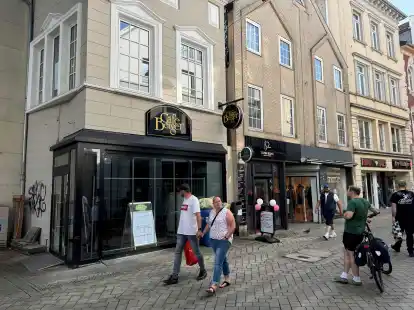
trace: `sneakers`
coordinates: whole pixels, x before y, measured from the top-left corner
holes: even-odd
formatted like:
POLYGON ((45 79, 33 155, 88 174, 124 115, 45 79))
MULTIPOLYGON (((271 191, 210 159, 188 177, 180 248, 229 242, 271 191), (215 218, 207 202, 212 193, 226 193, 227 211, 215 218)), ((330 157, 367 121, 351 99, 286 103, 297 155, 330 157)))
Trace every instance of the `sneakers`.
POLYGON ((400 252, 400 247, 399 247, 394 244, 392 244, 391 247, 395 252, 400 252))
POLYGON ((331 238, 336 238, 337 236, 337 235, 335 231, 332 231, 330 235, 328 236, 331 238))
POLYGON ((348 284, 348 280, 347 278, 339 277, 341 276, 337 277, 333 280, 336 282, 344 284, 348 284))
POLYGON ((164 284, 166 285, 170 285, 177 284, 178 282, 178 276, 170 275, 168 279, 164 280, 164 284))
POLYGON ((330 235, 329 234, 328 232, 322 237, 326 239, 324 240, 329 240, 330 235))
POLYGON ((199 274, 196 279, 198 280, 196 281, 200 281, 206 278, 207 277, 207 273, 206 270, 200 270, 199 274))

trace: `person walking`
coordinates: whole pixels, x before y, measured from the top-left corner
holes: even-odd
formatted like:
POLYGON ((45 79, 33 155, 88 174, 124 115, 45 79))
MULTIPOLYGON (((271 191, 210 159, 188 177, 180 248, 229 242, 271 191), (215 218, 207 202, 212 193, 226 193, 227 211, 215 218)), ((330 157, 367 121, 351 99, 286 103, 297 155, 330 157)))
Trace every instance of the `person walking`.
POLYGON ((394 192, 390 199, 392 211, 392 223, 394 227, 399 225, 401 232, 401 238, 396 237, 397 241, 392 246, 391 244, 391 248, 399 253, 403 242, 402 235, 405 231, 406 237, 407 250, 410 257, 414 257, 414 251, 413 247, 414 243, 414 236, 413 238, 414 230, 414 194, 412 191, 408 191, 406 187, 406 181, 401 180, 397 183, 398 191, 394 192))
POLYGON ((337 235, 334 229, 334 224, 333 222, 337 207, 339 208, 340 215, 342 215, 342 204, 337 195, 331 191, 328 184, 325 184, 319 200, 316 207, 318 213, 320 209, 322 215, 325 219, 326 228, 325 233, 323 237, 327 240, 330 238, 336 237, 337 235))
POLYGON ((180 218, 177 233, 177 240, 173 268, 173 272, 168 279, 164 280, 165 285, 169 285, 178 283, 178 277, 180 270, 183 250, 187 241, 189 241, 192 249, 197 257, 200 270, 196 280, 203 280, 208 276, 205 268, 204 259, 201 253, 199 245, 199 239, 202 235, 202 221, 200 213, 200 206, 198 198, 191 194, 189 184, 184 184, 180 186, 180 194, 184 199, 181 208, 180 218))
POLYGON ((206 292, 211 295, 215 294, 218 285, 220 280, 222 272, 224 276, 224 281, 220 284, 219 288, 224 288, 230 285, 230 273, 229 264, 227 259, 227 255, 233 240, 233 236, 236 226, 234 217, 231 211, 224 207, 220 197, 213 197, 213 208, 210 213, 208 222, 203 232, 203 235, 209 231, 210 231, 211 244, 215 255, 214 269, 212 279, 209 287, 206 292))
POLYGON ((359 272, 359 267, 355 264, 354 253, 359 244, 363 241, 363 235, 368 215, 368 211, 371 207, 370 203, 365 199, 359 197, 361 192, 360 188, 355 186, 350 186, 348 190, 348 195, 351 199, 348 203, 344 216, 345 220, 345 224, 343 236, 344 254, 344 269, 341 275, 335 280, 346 285, 348 282, 348 274, 351 269, 353 277, 351 283, 358 286, 362 284, 359 272))

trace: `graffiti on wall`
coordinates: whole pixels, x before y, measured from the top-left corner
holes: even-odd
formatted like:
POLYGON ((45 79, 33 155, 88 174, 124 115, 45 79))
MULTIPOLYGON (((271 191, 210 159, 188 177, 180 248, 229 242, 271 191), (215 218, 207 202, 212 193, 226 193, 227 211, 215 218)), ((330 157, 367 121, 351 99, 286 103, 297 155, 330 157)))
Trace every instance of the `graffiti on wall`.
POLYGON ((29 198, 29 205, 31 210, 35 213, 37 217, 40 217, 46 210, 46 185, 41 181, 35 181, 35 183, 30 186, 28 190, 29 198))

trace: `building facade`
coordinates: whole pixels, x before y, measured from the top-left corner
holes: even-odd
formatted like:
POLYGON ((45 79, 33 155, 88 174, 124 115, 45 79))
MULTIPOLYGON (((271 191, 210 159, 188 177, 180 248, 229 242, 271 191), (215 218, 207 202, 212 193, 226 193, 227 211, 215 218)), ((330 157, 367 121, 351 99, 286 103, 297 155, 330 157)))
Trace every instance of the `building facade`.
POLYGON ((245 99, 237 103, 244 109, 244 121, 239 128, 229 133, 234 161, 234 179, 238 180, 233 189, 240 195, 234 198, 243 202, 243 218, 249 231, 255 231, 258 227, 259 216, 255 209, 256 200, 260 198, 267 202, 274 198, 281 208, 275 217, 276 227, 287 228, 289 222, 321 221, 321 217, 315 210, 322 185, 327 184, 346 202, 346 187, 352 177, 352 153, 351 128, 347 125, 351 117, 348 90, 348 76, 346 63, 315 1, 266 1, 238 0, 227 5, 226 23, 228 27, 227 84, 227 100, 245 99), (236 159, 239 152, 245 158, 245 152, 251 152, 248 164, 236 159))
POLYGON ((413 179, 411 167, 411 154, 410 147, 411 141, 410 120, 405 89, 404 62, 399 46, 398 23, 406 16, 388 1, 367 0, 347 1, 337 1, 329 1, 326 11, 328 16, 341 16, 341 18, 329 19, 328 23, 339 45, 346 56, 349 69, 349 82, 355 166, 354 175, 356 184, 362 187, 364 197, 377 207, 387 204, 391 193, 395 188, 395 180, 402 179, 406 180, 409 187, 413 187, 413 179))
POLYGON ((26 85, 26 76, 29 40, 29 23, 28 4, 20 0, 14 0, 10 1, 4 1, 0 3, 0 89, 0 205, 12 207, 13 195, 21 195, 21 165, 23 153, 23 145, 22 140, 24 128, 25 95, 26 85))
POLYGON ((29 87, 27 105, 28 121, 26 185, 41 184, 46 190, 44 204, 34 206, 25 227, 42 227, 41 243, 49 246, 51 252, 73 265, 127 252, 174 244, 179 212, 183 204, 177 188, 183 183, 188 183, 197 197, 223 196, 223 201, 234 194, 226 185, 229 180, 226 174, 229 151, 217 102, 226 100, 223 13, 225 1, 219 0, 87 0, 38 1, 35 13, 34 38, 30 46, 29 87))

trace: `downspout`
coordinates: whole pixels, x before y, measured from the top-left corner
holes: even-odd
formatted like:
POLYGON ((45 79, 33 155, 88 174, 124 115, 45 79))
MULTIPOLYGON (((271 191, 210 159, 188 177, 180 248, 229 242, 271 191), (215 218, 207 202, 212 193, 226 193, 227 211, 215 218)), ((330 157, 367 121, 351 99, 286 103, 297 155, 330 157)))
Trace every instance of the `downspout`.
MULTIPOLYGON (((25 108, 23 141, 22 155, 21 174, 20 182, 21 192, 21 196, 25 197, 26 185, 26 172, 27 150, 28 123, 28 114, 26 113, 26 109, 27 105, 25 103, 25 108)), ((28 55, 27 59, 31 58, 30 57, 30 44, 34 37, 34 28, 35 6, 35 0, 23 0, 29 7, 29 36, 27 54, 28 55)), ((26 102, 27 104, 28 84, 29 61, 27 61, 27 69, 25 93, 26 95, 26 102)))

